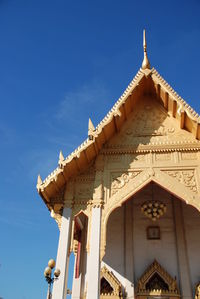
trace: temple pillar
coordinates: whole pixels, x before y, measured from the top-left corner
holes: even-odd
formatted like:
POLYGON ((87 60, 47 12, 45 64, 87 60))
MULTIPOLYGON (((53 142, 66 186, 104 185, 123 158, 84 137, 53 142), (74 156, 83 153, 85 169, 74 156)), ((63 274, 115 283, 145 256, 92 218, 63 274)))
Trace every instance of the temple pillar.
POLYGON ((182 210, 182 204, 180 200, 175 200, 177 199, 172 198, 174 211, 174 217, 175 227, 176 237, 177 249, 178 263, 180 282, 181 294, 181 298, 184 299, 193 299, 192 292, 189 264, 188 260, 187 247, 185 236, 184 224, 182 210))
POLYGON ((80 274, 78 278, 75 278, 75 266, 74 268, 73 284, 72 287, 72 294, 71 298, 74 299, 80 299, 81 289, 81 283, 82 275, 80 274))
POLYGON ((92 210, 91 228, 90 249, 88 264, 87 271, 88 271, 87 280, 88 284, 87 291, 87 299, 99 299, 100 295, 100 243, 101 221, 101 207, 93 207, 92 210))
POLYGON ((67 291, 68 268, 69 262, 69 252, 71 237, 71 212, 72 214, 71 208, 65 207, 63 210, 61 226, 60 231, 59 241, 57 255, 56 264, 56 268, 60 269, 61 273, 58 280, 54 282, 52 294, 52 299, 66 299, 67 291))
POLYGON ((92 207, 90 225, 90 233, 89 252, 87 270, 87 299, 100 299, 100 256, 101 234, 101 218, 103 198, 103 177, 104 157, 100 155, 97 159, 95 165, 96 171, 94 185, 94 190, 92 203, 92 207))

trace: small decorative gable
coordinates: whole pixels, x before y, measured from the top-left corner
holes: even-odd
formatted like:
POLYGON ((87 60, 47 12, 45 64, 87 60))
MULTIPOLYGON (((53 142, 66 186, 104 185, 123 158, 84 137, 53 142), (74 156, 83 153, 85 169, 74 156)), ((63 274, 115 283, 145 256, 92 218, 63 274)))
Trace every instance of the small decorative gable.
POLYGON ((150 296, 162 296, 170 298, 175 298, 180 297, 180 294, 177 285, 176 279, 172 278, 162 266, 155 260, 147 269, 138 281, 137 288, 137 298, 146 298, 150 296))
POLYGON ((109 298, 118 299, 122 298, 122 294, 121 289, 122 291, 122 286, 121 284, 111 271, 109 271, 105 266, 101 269, 100 278, 100 298, 103 299, 109 298))

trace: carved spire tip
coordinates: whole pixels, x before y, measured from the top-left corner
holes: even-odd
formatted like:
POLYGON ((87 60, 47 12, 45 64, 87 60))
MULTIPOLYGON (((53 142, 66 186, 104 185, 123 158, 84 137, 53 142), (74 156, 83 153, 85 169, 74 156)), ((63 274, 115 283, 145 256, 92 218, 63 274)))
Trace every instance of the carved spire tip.
POLYGON ((37 185, 41 185, 42 183, 42 179, 40 175, 41 174, 38 174, 37 183, 37 185))
POLYGON ((88 126, 88 132, 96 131, 95 130, 95 128, 90 118, 89 117, 88 126))
POLYGON ((60 164, 65 160, 63 155, 62 151, 60 151, 59 156, 59 164, 60 164))
POLYGON ((147 56, 147 49, 146 36, 146 32, 144 28, 143 33, 143 44, 144 54, 144 58, 142 64, 142 69, 150 69, 150 63, 147 56))

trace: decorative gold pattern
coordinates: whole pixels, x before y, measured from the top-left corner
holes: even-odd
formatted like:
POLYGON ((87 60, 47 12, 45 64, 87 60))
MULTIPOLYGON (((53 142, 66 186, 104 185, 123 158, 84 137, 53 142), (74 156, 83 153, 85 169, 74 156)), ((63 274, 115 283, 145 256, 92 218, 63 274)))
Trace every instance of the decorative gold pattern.
MULTIPOLYGON (((199 144, 198 140, 200 136, 199 124, 200 118, 198 114, 173 90, 154 68, 150 70, 146 69, 140 69, 125 91, 105 117, 95 129, 95 136, 93 140, 87 139, 73 152, 67 157, 61 163, 45 180, 39 179, 37 186, 38 192, 40 193, 46 204, 49 207, 48 203, 50 198, 55 193, 55 189, 63 185, 72 174, 80 172, 78 171, 74 172, 75 165, 86 165, 82 168, 86 169, 93 159, 94 155, 90 153, 89 158, 87 152, 93 153, 95 147, 95 157, 98 155, 99 149, 102 150, 104 143, 110 140, 105 136, 112 136, 109 131, 112 126, 108 126, 109 123, 114 122, 121 116, 118 115, 123 112, 123 121, 123 122, 127 119, 126 114, 126 109, 123 111, 123 106, 130 106, 127 101, 131 95, 137 93, 137 89, 141 88, 143 92, 145 85, 140 83, 145 81, 147 77, 150 78, 152 85, 156 86, 157 96, 155 93, 155 98, 164 94, 165 96, 161 98, 166 111, 172 112, 167 108, 171 107, 172 103, 175 103, 174 117, 177 123, 187 130, 183 130, 179 139, 175 138, 171 141, 166 139, 165 142, 159 139, 153 140, 155 136, 152 136, 150 144, 151 147, 160 147, 161 151, 164 151, 166 145, 169 149, 171 148, 170 144, 180 148, 184 145, 193 150, 199 149, 199 144), (180 117, 179 110, 188 115, 191 125, 185 124, 183 119, 180 117), (105 130, 105 131, 104 138, 102 138, 102 131, 105 130)), ((140 139, 140 144, 146 145, 141 137, 140 139)), ((160 130, 154 133, 158 134, 163 133, 161 128, 160 130)), ((171 125, 172 129, 174 126, 172 123, 171 125)), ((134 105, 137 105, 137 100, 134 105)))
POLYGON ((200 282, 196 285, 195 294, 195 299, 200 299, 200 282))
POLYGON ((101 270, 100 275, 100 279, 105 278, 108 283, 109 283, 113 290, 112 293, 106 294, 100 294, 100 299, 104 299, 108 298, 117 299, 123 298, 122 295, 122 286, 118 279, 117 279, 113 273, 106 268, 106 266, 104 266, 101 270))
POLYGON ((155 221, 161 217, 166 211, 166 205, 163 203, 159 201, 148 201, 144 203, 143 203, 141 207, 141 211, 145 216, 149 218, 153 221, 155 221))
POLYGON ((170 298, 175 298, 180 297, 180 295, 177 284, 176 280, 172 278, 162 266, 155 260, 147 269, 145 272, 138 281, 137 286, 136 297, 142 299, 142 298, 146 299, 150 296, 162 296, 162 295, 166 296, 170 298), (152 290, 147 288, 148 284, 148 283, 153 276, 155 274, 156 274, 160 277, 163 282, 167 287, 162 289, 163 288, 156 287, 156 288, 152 290))
POLYGON ((166 173, 171 176, 178 180, 179 182, 183 184, 192 191, 196 193, 197 193, 197 186, 195 178, 195 171, 193 170, 165 170, 166 173))
POLYGON ((116 193, 123 187, 132 179, 136 177, 140 172, 141 171, 134 171, 136 172, 132 172, 120 173, 112 173, 111 176, 111 196, 112 196, 116 193))

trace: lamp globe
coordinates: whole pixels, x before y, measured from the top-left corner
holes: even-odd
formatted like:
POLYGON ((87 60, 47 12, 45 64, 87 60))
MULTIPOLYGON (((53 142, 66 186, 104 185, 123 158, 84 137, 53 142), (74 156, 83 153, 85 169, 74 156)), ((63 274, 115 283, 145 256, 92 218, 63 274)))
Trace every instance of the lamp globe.
POLYGON ((48 263, 48 265, 52 270, 55 266, 55 260, 54 259, 50 259, 48 263))
POLYGON ((49 277, 51 275, 51 271, 52 271, 50 267, 46 267, 44 271, 44 275, 45 277, 49 277))
POLYGON ((60 271, 61 273, 60 269, 55 269, 54 274, 54 276, 58 278, 60 275, 60 271))

